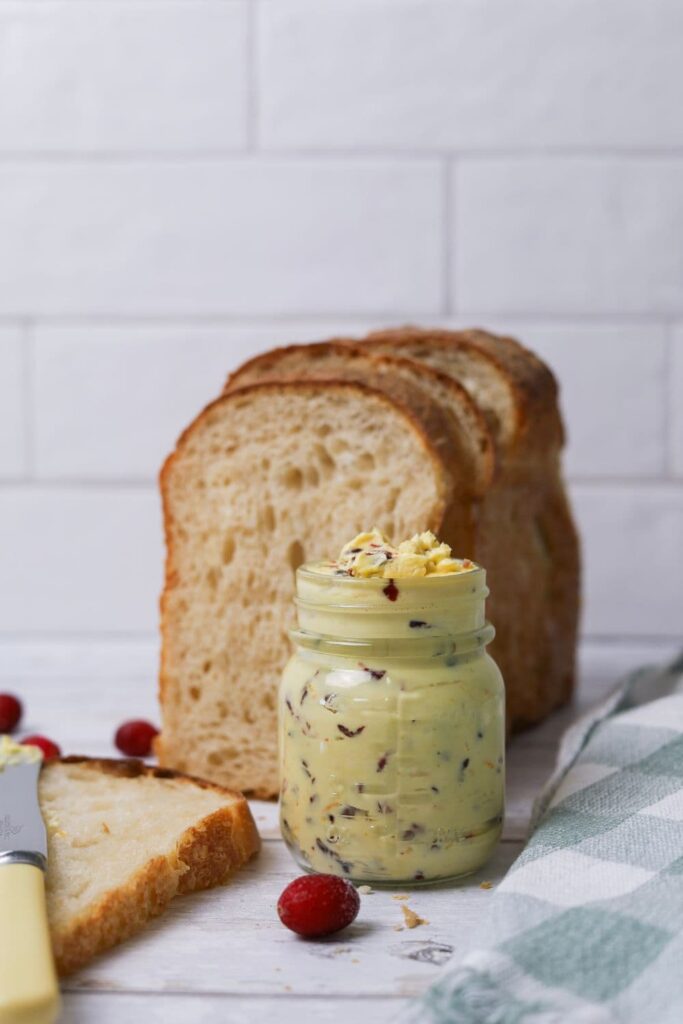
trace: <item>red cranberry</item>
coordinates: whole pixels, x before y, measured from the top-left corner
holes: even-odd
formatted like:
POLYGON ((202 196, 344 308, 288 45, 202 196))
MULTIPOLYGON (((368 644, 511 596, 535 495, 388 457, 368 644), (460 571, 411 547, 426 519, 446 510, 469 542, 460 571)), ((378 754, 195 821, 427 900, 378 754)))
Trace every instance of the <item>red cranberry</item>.
POLYGON ((22 738, 22 745, 28 745, 37 747, 42 751, 45 761, 61 756, 61 751, 60 747, 48 738, 41 735, 33 735, 22 738))
POLYGON ((277 906, 278 914, 282 923, 291 930, 302 936, 309 938, 326 936, 347 927, 357 916, 360 906, 360 899, 357 891, 349 880, 333 875, 319 874, 301 876, 290 883, 281 894, 277 906))
POLYGON ((0 733, 10 733, 15 729, 21 718, 23 709, 20 701, 14 696, 10 694, 0 694, 0 733))
POLYGON ((132 720, 122 724, 117 730, 115 736, 115 745, 125 755, 133 757, 145 757, 150 755, 152 750, 152 741, 158 734, 158 729, 150 723, 144 720, 132 720))

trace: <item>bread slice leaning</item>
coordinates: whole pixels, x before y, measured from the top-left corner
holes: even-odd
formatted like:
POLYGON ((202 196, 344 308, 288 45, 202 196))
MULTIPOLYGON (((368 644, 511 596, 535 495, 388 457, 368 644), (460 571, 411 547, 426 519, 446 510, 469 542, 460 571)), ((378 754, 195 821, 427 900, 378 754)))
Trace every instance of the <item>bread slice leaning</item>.
POLYGON ((162 654, 160 684, 162 731, 156 746, 161 763, 229 784, 258 797, 277 795, 277 690, 281 672, 291 649, 287 631, 293 623, 294 572, 303 561, 326 557, 371 522, 395 536, 408 536, 420 529, 440 530, 451 485, 448 469, 421 421, 409 406, 359 381, 327 380, 256 383, 226 394, 207 407, 181 437, 161 473, 167 555, 162 604, 162 654))
POLYGON ((39 799, 48 834, 47 909, 58 973, 67 974, 81 967, 98 954, 140 931, 148 920, 163 912, 173 896, 221 884, 259 850, 259 837, 246 801, 240 794, 194 778, 134 761, 70 757, 44 763, 40 774, 39 799))

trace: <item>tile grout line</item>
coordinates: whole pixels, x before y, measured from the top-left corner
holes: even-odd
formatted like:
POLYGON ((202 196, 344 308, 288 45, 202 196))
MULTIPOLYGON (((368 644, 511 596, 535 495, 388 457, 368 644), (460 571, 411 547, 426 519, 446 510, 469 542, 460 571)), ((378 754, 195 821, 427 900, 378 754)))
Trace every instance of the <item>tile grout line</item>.
MULTIPOLYGON (((258 148, 258 156, 266 161, 329 160, 341 162, 351 161, 412 162, 452 159, 479 161, 497 161, 624 160, 682 161, 683 146, 628 147, 572 146, 552 148, 531 146, 516 148, 494 147, 439 147, 419 149, 350 145, 346 147, 301 145, 258 148)), ((224 147, 149 149, 140 148, 98 149, 42 149, 0 148, 0 162, 37 162, 44 163, 83 162, 136 162, 143 163, 216 161, 253 158, 254 153, 237 145, 224 147)), ((258 0, 248 0, 249 7, 258 5, 258 0)))
POLYGON ((258 139, 259 134, 258 73, 258 0, 246 0, 246 145, 247 153, 254 154, 259 150, 258 139))
MULTIPOLYGON (((180 328, 191 327, 255 329, 292 325, 299 327, 318 324, 329 325, 331 321, 342 321, 362 327, 366 324, 404 317, 420 318, 427 325, 457 326, 462 321, 489 319, 498 321, 505 319, 514 327, 541 325, 550 328, 573 327, 603 328, 646 325, 666 328, 683 322, 683 310, 670 318, 658 311, 626 313, 619 311, 562 311, 473 309, 436 313, 432 310, 406 307, 401 309, 312 311, 303 310, 286 314, 253 312, 249 313, 124 313, 113 312, 77 313, 30 313, 31 328, 56 326, 83 327, 119 327, 123 326, 180 328)), ((13 326, 27 322, 28 312, 4 313, 0 310, 0 326, 13 326)))

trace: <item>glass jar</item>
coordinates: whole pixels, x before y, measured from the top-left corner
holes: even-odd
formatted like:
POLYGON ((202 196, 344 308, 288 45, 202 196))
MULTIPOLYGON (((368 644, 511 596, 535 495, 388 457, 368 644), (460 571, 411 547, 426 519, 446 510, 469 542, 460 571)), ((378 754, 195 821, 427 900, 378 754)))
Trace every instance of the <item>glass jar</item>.
POLYGON ((485 650, 495 631, 485 620, 486 572, 478 566, 464 573, 393 580, 335 575, 306 565, 297 571, 297 629, 291 632, 297 650, 285 668, 281 686, 280 727, 281 828, 285 841, 298 863, 306 870, 344 875, 357 882, 415 884, 462 877, 480 868, 495 849, 501 831, 504 805, 504 684, 499 670, 485 650))

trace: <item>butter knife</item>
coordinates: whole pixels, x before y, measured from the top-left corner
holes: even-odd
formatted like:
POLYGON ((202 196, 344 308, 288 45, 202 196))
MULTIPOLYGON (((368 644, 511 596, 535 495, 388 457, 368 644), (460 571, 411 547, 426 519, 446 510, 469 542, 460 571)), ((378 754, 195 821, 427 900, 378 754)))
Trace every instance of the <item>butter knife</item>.
POLYGON ((38 801, 38 781, 42 760, 37 748, 20 747, 3 736, 0 745, 0 1024, 52 1024, 59 1012, 59 993, 48 927, 45 892, 45 873, 47 865, 47 836, 38 801))

